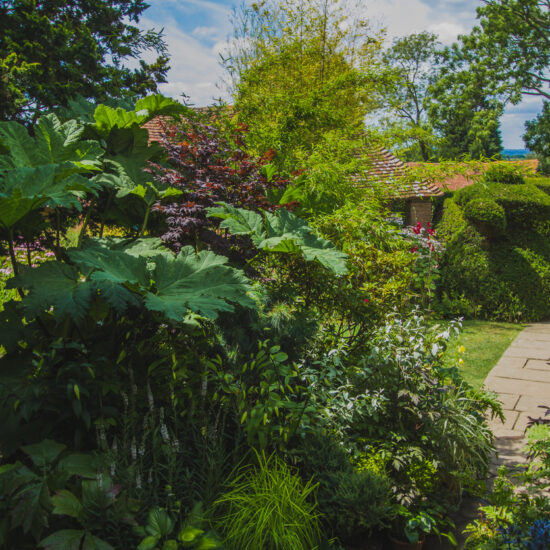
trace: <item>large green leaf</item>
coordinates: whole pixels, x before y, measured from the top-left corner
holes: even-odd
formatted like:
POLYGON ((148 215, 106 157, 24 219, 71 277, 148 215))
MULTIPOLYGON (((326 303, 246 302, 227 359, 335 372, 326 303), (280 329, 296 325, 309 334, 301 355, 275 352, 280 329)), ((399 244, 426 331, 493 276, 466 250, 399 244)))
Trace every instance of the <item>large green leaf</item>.
POLYGON ((135 124, 140 126, 154 117, 160 115, 165 116, 183 114, 189 110, 180 103, 173 99, 158 94, 145 97, 137 101, 135 107, 134 111, 128 111, 119 107, 115 108, 103 104, 98 105, 94 113, 95 125, 95 129, 103 138, 107 138, 112 130, 116 128, 120 129, 129 128, 135 124))
POLYGON ((89 278, 94 281, 107 281, 117 284, 123 284, 128 283, 148 287, 149 283, 149 275, 147 269, 147 263, 146 259, 129 254, 122 250, 113 250, 101 245, 94 240, 90 239, 83 250, 70 249, 68 253, 71 260, 80 266, 88 267, 94 269, 89 278))
POLYGON ((103 540, 87 532, 82 546, 82 550, 115 550, 110 544, 103 540))
POLYGON ((68 250, 69 257, 82 268, 88 269, 88 279, 93 282, 100 295, 113 307, 121 312, 131 306, 138 306, 142 303, 139 293, 150 286, 150 275, 148 270, 146 257, 140 257, 129 253, 123 250, 113 250, 96 240, 90 239, 85 242, 84 250, 68 250))
POLYGON ((161 508, 155 508, 150 510, 147 524, 145 528, 146 530, 151 536, 160 538, 169 536, 174 528, 174 523, 166 511, 161 508))
POLYGON ((147 161, 136 157, 130 157, 121 155, 117 155, 107 161, 109 165, 113 167, 117 174, 106 174, 98 178, 98 182, 112 188, 117 189, 117 198, 123 198, 130 194, 138 196, 145 202, 148 207, 152 206, 155 202, 166 197, 179 195, 183 194, 181 190, 157 183, 154 183, 154 179, 153 175, 145 170, 147 166, 147 161))
POLYGON ((141 116, 145 116, 149 119, 155 116, 171 116, 188 113, 190 109, 172 98, 166 97, 160 94, 153 94, 138 100, 135 105, 135 111, 139 112, 141 116))
POLYGON ((53 514, 60 515, 66 515, 78 519, 82 515, 83 507, 81 503, 74 494, 67 490, 59 490, 51 499, 54 505, 53 514))
POLYGON ((31 459, 37 467, 42 468, 55 462, 61 453, 65 450, 66 446, 49 439, 45 439, 39 443, 22 447, 22 449, 31 459))
POLYGON ((13 121, 7 122, 0 122, 0 143, 9 150, 9 155, 0 156, 0 168, 4 169, 34 165, 35 151, 35 144, 34 140, 28 133, 27 129, 20 123, 13 121))
POLYGON ((85 317, 91 303, 92 297, 96 292, 95 286, 81 280, 78 270, 73 266, 55 261, 42 263, 39 267, 28 270, 8 281, 9 287, 20 287, 29 289, 29 293, 25 296, 23 303, 28 317, 35 317, 52 307, 58 321, 68 316, 77 322, 81 322, 85 317))
POLYGON ((59 171, 64 165, 51 164, 33 167, 24 167, 8 170, 0 181, 0 226, 8 229, 12 227, 30 212, 45 205, 53 207, 60 207, 81 209, 81 205, 78 199, 83 197, 88 193, 95 193, 100 187, 97 183, 77 174, 71 174, 67 177, 59 178, 59 171))
POLYGON ((38 545, 46 550, 80 550, 81 542, 85 532, 84 530, 64 529, 56 532, 42 540, 38 545))
POLYGON ((181 321, 189 310, 214 320, 220 311, 234 311, 233 302, 246 307, 253 307, 253 301, 246 294, 251 289, 249 281, 243 273, 226 265, 227 259, 205 250, 196 255, 193 248, 188 246, 183 248, 177 258, 169 258, 163 255, 154 258, 155 264, 153 275, 155 290, 145 294, 145 303, 150 310, 162 312, 171 320, 181 321))
POLYGON ((208 208, 208 217, 216 217, 226 221, 222 222, 221 227, 227 227, 233 235, 250 235, 254 239, 256 235, 265 235, 264 219, 262 215, 253 211, 235 207, 228 204, 221 204, 220 206, 208 208))
POLYGON ((0 122, 0 140, 9 152, 0 159, 0 168, 7 169, 66 163, 73 163, 73 170, 84 171, 99 168, 99 160, 104 152, 96 141, 80 141, 84 127, 76 121, 72 120, 62 123, 54 113, 40 117, 34 128, 35 134, 32 138, 23 125, 16 122, 0 122))
POLYGON ((292 254, 300 254, 308 261, 317 261, 337 275, 345 274, 347 270, 346 261, 348 256, 340 251, 329 241, 317 236, 305 220, 297 217, 285 209, 280 209, 273 213, 267 212, 261 214, 225 204, 208 209, 208 216, 222 218, 220 227, 228 229, 233 235, 249 235, 257 248, 265 251, 292 254))

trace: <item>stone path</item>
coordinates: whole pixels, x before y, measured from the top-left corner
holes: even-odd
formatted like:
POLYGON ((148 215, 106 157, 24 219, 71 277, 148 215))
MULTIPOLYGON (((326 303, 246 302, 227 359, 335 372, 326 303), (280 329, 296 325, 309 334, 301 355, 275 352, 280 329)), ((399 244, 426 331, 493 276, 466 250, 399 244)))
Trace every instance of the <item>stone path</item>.
POLYGON ((503 406, 505 417, 505 422, 495 419, 490 423, 496 438, 495 442, 499 456, 496 465, 503 464, 511 466, 526 460, 520 451, 524 445, 524 433, 529 416, 538 417, 545 413, 538 405, 550 405, 550 323, 529 324, 515 339, 485 380, 485 388, 498 394, 503 406))

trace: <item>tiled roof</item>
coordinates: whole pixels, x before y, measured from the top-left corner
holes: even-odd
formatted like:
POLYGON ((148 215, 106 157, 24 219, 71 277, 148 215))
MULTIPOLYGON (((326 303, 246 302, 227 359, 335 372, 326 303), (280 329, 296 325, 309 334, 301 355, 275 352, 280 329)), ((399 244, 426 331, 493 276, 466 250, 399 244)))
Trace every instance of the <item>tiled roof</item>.
MULTIPOLYGON (((149 144, 154 141, 160 142, 166 134, 166 128, 169 126, 173 119, 168 116, 157 116, 141 126, 149 131, 149 144)), ((196 113, 209 114, 215 118, 217 107, 194 107, 192 108, 196 113)), ((232 106, 225 106, 224 109, 231 111, 232 106)))
POLYGON ((148 140, 149 144, 154 141, 160 142, 165 135, 165 126, 168 121, 166 117, 158 116, 149 121, 142 125, 142 128, 147 129, 149 133, 149 138, 148 140))
POLYGON ((369 170, 365 175, 364 181, 373 180, 385 184, 388 188, 388 195, 397 198, 408 199, 413 198, 441 196, 443 193, 435 184, 425 181, 414 181, 408 167, 387 149, 381 147, 368 153, 368 158, 371 164, 369 170))
MULTIPOLYGON (((410 169, 389 151, 381 147, 368 153, 368 158, 370 162, 370 169, 364 176, 356 178, 357 184, 366 183, 373 180, 388 185, 388 196, 405 199, 421 197, 430 197, 444 194, 435 184, 424 181, 411 181, 410 169)), ((166 135, 166 124, 170 123, 170 118, 158 116, 141 126, 149 131, 149 144, 153 141, 160 141, 166 135)))
MULTIPOLYGON (((482 165, 482 169, 475 172, 465 173, 460 173, 444 175, 434 181, 433 184, 443 191, 455 191, 473 184, 479 179, 481 173, 492 164, 488 162, 482 165)), ((523 159, 512 161, 495 161, 502 163, 512 163, 535 176, 538 164, 538 159, 523 159)), ((410 162, 406 166, 417 169, 422 167, 423 163, 417 162, 410 162)))

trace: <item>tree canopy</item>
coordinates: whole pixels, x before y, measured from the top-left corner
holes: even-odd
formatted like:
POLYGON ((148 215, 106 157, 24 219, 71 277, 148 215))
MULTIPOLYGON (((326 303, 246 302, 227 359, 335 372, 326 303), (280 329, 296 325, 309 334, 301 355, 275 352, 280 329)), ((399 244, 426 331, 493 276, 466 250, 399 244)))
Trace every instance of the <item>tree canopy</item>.
POLYGON ((525 125, 526 131, 523 138, 528 148, 532 151, 536 153, 539 159, 539 171, 549 175, 550 171, 550 102, 544 102, 543 110, 534 120, 528 121, 525 125))
POLYGON ((423 32, 396 39, 384 55, 383 60, 390 70, 384 80, 384 107, 391 115, 382 121, 394 141, 406 148, 407 155, 416 160, 429 160, 432 146, 436 140, 434 133, 428 122, 426 108, 429 86, 434 79, 438 68, 438 53, 439 43, 435 34, 423 32))
POLYGON ((462 38, 464 49, 475 63, 473 69, 482 66, 487 67, 507 89, 510 99, 514 102, 519 101, 521 94, 536 95, 550 99, 550 0, 487 0, 477 10, 480 25, 475 27, 470 35, 462 38))
POLYGON ((349 136, 362 133, 365 114, 374 108, 376 101, 372 74, 379 60, 381 34, 373 32, 366 21, 356 19, 340 5, 324 0, 309 0, 300 3, 289 0, 273 1, 238 10, 235 19, 235 37, 232 50, 224 63, 231 76, 236 114, 249 126, 248 143, 256 153, 263 153, 273 147, 278 153, 276 160, 285 169, 293 169, 331 132, 341 132, 349 136))
POLYGON ((68 100, 78 94, 97 101, 128 95, 143 95, 156 89, 158 83, 163 82, 169 65, 162 33, 154 30, 141 30, 137 25, 148 4, 141 0, 63 0, 47 1, 8 0, 0 2, 0 119, 35 119, 44 110, 67 104, 68 100), (155 51, 159 57, 149 65, 140 59, 138 69, 124 67, 124 60, 138 59, 144 51, 155 51))

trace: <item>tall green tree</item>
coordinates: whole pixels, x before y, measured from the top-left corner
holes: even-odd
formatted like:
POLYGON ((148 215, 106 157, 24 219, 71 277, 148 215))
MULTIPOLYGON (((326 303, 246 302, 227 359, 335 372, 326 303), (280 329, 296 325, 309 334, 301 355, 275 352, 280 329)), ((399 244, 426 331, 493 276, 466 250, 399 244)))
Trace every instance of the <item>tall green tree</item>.
POLYGON ((507 89, 511 101, 518 102, 522 94, 540 96, 550 99, 550 0, 485 0, 483 5, 476 10, 479 23, 468 36, 462 37, 465 52, 470 56, 473 68, 484 67, 493 73, 507 89))
POLYGON ((429 89, 429 99, 427 107, 429 122, 440 136, 439 157, 451 159, 467 155, 473 158, 498 156, 502 150, 502 141, 500 133, 500 121, 505 105, 510 99, 509 90, 504 86, 493 68, 487 65, 478 63, 476 58, 463 44, 459 42, 441 52, 442 62, 438 77, 429 89))
POLYGON ((533 120, 527 121, 525 125, 526 131, 523 138, 528 148, 537 154, 539 161, 539 171, 545 174, 550 174, 550 102, 545 101, 542 112, 533 120))
POLYGON ((383 80, 384 109, 389 113, 382 120, 383 125, 395 142, 411 160, 430 160, 431 150, 437 140, 432 128, 429 124, 426 109, 429 86, 433 81, 439 65, 438 52, 440 45, 435 34, 424 32, 396 39, 383 56, 383 60, 390 70, 383 80))
POLYGON ((169 63, 161 31, 139 29, 137 25, 142 14, 149 6, 142 0, 2 0, 0 7, 0 119, 36 120, 42 110, 68 104, 68 99, 78 94, 97 101, 128 95, 143 95, 157 89, 157 84, 164 81, 169 63), (149 64, 139 59, 144 50, 158 53, 157 59, 149 64), (129 59, 139 60, 139 67, 135 69, 126 68, 123 63, 129 59))
POLYGON ((273 147, 278 153, 275 161, 281 169, 294 170, 330 135, 344 139, 363 132, 365 114, 374 108, 377 102, 373 77, 380 60, 381 34, 373 32, 366 21, 356 19, 343 5, 326 0, 271 0, 240 9, 234 16, 235 34, 230 53, 225 62, 230 76, 236 114, 249 126, 248 142, 255 153, 264 153, 273 147))

